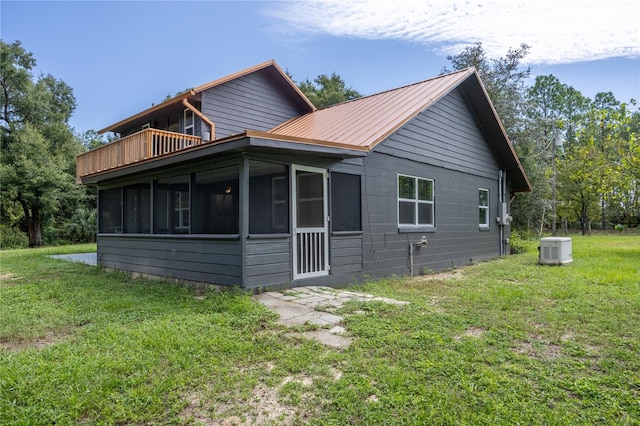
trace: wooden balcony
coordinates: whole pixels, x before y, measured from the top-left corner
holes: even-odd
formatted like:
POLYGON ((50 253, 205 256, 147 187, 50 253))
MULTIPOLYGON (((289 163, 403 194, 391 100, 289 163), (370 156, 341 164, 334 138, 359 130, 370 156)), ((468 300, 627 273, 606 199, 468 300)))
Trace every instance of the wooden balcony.
POLYGON ((153 158, 164 156, 194 146, 199 145, 203 142, 200 137, 149 128, 82 154, 76 158, 76 180, 80 181, 83 177, 128 165, 153 158))

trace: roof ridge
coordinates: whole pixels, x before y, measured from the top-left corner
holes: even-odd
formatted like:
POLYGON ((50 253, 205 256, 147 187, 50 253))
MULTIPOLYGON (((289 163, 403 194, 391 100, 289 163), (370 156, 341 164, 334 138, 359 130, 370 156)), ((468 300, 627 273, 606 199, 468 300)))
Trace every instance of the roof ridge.
POLYGON ((452 76, 456 74, 466 73, 471 74, 476 71, 475 67, 470 67, 468 68, 433 77, 420 81, 408 84, 398 87, 371 94, 348 100, 335 104, 317 109, 320 111, 328 109, 349 103, 385 94, 403 89, 414 86, 419 85, 435 80, 443 78, 452 76))
POLYGON ((207 90, 235 80, 256 72, 273 68, 282 78, 290 88, 290 89, 301 101, 301 105, 306 105, 311 112, 317 109, 273 58, 258 64, 208 82, 191 88, 169 99, 163 101, 157 104, 152 104, 152 106, 105 128, 98 131, 100 133, 111 131, 119 126, 130 122, 143 116, 151 114, 161 109, 196 95, 207 90))

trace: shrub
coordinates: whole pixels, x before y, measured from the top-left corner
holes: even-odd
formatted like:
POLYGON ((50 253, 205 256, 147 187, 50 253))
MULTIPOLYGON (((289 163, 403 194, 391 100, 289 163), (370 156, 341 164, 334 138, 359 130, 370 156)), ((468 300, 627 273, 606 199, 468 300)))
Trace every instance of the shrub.
POLYGON ((526 233, 516 230, 511 230, 510 242, 511 254, 515 254, 524 253, 529 250, 528 237, 527 239, 526 233))
POLYGON ((24 248, 28 247, 28 236, 21 230, 16 226, 12 226, 0 225, 0 248, 4 249, 19 248, 24 248))

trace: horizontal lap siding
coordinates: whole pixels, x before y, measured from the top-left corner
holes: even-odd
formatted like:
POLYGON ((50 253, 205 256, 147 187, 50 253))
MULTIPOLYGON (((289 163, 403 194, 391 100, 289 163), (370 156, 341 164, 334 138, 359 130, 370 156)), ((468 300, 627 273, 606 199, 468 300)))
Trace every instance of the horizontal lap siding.
POLYGON ((210 89, 202 93, 202 112, 216 124, 216 139, 240 133, 248 129, 253 130, 266 131, 293 117, 301 114, 297 106, 276 86, 265 72, 256 72, 210 89))
POLYGON ((289 283, 291 280, 291 267, 290 240, 288 236, 287 238, 247 240, 245 250, 246 261, 245 272, 245 287, 250 288, 275 285, 289 283))
POLYGON ((162 276, 191 281, 204 282, 222 285, 241 285, 241 247, 239 241, 199 240, 188 238, 141 237, 130 236, 98 236, 99 263, 105 267, 139 273, 162 276))
POLYGON ((355 277, 358 273, 362 274, 362 235, 331 235, 330 251, 331 273, 333 275, 349 274, 355 277))
POLYGON ((363 253, 364 273, 376 277, 393 274, 406 275, 410 273, 410 243, 419 241, 424 234, 430 244, 425 248, 414 247, 414 273, 418 274, 424 267, 435 270, 459 266, 477 260, 499 256, 499 229, 496 223, 498 196, 498 164, 494 154, 484 137, 465 101, 458 91, 454 91, 427 110, 417 116, 375 148, 365 162, 365 185, 367 193, 363 209, 363 229, 367 231, 363 241, 363 253), (397 173, 435 180, 435 231, 398 232, 397 217, 397 173), (478 188, 490 189, 490 230, 480 230, 478 222, 478 188))
POLYGON ((454 91, 427 110, 417 116, 391 136, 375 150, 378 152, 412 159, 418 162, 434 165, 490 178, 495 178, 498 167, 495 156, 485 139, 472 113, 459 91, 454 91))

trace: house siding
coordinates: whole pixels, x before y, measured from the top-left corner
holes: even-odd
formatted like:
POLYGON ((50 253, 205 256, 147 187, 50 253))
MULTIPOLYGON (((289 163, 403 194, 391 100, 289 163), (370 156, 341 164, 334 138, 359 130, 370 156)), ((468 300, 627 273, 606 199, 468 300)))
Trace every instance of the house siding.
POLYGON ((115 234, 113 235, 98 235, 98 262, 104 267, 150 275, 164 276, 188 281, 205 282, 231 286, 235 285, 240 286, 242 282, 241 272, 242 268, 241 243, 237 240, 198 239, 191 237, 182 237, 142 236, 115 234))
POLYGON ((363 272, 363 255, 362 244, 363 238, 361 234, 358 235, 332 235, 330 241, 330 253, 331 275, 347 275, 351 278, 357 277, 363 272))
POLYGON ((291 271, 292 267, 291 256, 291 242, 288 235, 281 238, 248 239, 245 243, 245 278, 244 283, 245 287, 250 288, 285 284, 291 281, 291 271))
POLYGON ((417 116, 375 148, 375 152, 411 159, 415 161, 488 178, 496 178, 499 166, 496 156, 489 146, 473 114, 459 89, 457 89, 417 116))
POLYGON ((420 241, 423 235, 429 240, 428 248, 414 248, 414 274, 418 274, 424 268, 438 270, 460 266, 476 260, 497 257, 500 253, 499 226, 490 219, 490 228, 481 230, 478 221, 478 188, 484 188, 490 191, 489 218, 496 218, 498 202, 498 162, 462 95, 456 90, 414 118, 375 148, 365 160, 365 187, 369 190, 363 192, 363 227, 366 231, 363 240, 363 272, 369 276, 406 275, 410 273, 410 243, 420 241), (423 227, 407 233, 405 227, 399 229, 397 214, 397 177, 398 173, 434 180, 435 227, 423 227))
POLYGON ((265 71, 250 74, 207 90, 202 93, 202 112, 215 123, 215 135, 216 139, 240 133, 248 129, 251 130, 266 131, 291 118, 300 115, 303 111, 275 85, 265 71))

